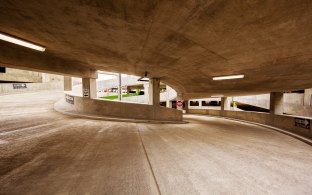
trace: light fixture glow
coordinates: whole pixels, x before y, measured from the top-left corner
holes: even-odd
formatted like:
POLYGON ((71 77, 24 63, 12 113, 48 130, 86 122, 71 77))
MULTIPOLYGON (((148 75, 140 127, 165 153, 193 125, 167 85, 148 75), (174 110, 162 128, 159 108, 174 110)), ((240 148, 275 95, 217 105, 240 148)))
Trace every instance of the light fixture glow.
POLYGON ((29 42, 24 41, 20 39, 15 38, 4 34, 0 33, 0 40, 6 41, 12 43, 22 46, 30 48, 36 50, 43 52, 45 51, 45 48, 34 44, 29 42))
POLYGON ((227 76, 221 76, 211 78, 214 80, 224 80, 233 79, 237 79, 244 78, 244 75, 231 75, 227 76))

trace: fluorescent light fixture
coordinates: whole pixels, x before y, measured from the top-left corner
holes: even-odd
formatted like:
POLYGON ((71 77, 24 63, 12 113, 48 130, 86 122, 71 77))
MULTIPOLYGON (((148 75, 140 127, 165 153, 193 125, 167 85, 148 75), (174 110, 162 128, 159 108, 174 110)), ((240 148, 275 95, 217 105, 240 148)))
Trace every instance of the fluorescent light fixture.
POLYGON ((211 78, 214 80, 224 80, 233 79, 237 79, 244 78, 244 75, 231 75, 227 76, 221 76, 211 78))
POLYGON ((30 48, 36 50, 43 52, 45 51, 45 48, 26 41, 24 41, 20 39, 15 38, 4 34, 0 33, 0 40, 6 41, 12 43, 22 46, 30 48))
POLYGON ((148 82, 149 82, 149 78, 142 77, 137 80, 137 81, 148 82))

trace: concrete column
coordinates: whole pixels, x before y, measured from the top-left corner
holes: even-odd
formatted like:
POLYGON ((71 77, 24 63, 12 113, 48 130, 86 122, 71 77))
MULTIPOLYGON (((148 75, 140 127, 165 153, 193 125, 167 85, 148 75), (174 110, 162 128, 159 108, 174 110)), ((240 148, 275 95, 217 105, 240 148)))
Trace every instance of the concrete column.
POLYGON ((90 98, 97 98, 96 80, 97 79, 91 78, 82 78, 82 84, 83 90, 82 88, 83 96, 83 97, 90 98))
POLYGON ((270 113, 273 114, 279 115, 283 114, 283 93, 281 92, 271 92, 270 95, 270 113))
POLYGON ((118 99, 120 102, 122 98, 122 94, 121 81, 121 73, 119 73, 118 78, 118 99))
POLYGON ((227 97, 221 97, 221 111, 228 110, 230 110, 230 99, 227 97))
POLYGON ((185 106, 185 113, 188 113, 189 107, 189 100, 184 100, 185 106))
POLYGON ((312 89, 305 89, 304 94, 304 106, 308 106, 312 107, 312 89))
POLYGON ((202 109, 202 101, 200 100, 195 100, 199 102, 199 109, 202 109))
POLYGON ((160 105, 160 79, 158 78, 150 78, 149 81, 149 88, 148 86, 149 94, 149 105, 153 105, 158 106, 160 105))
POLYGON ((72 77, 68 76, 64 76, 64 91, 72 91, 72 77))
POLYGON ((230 110, 231 108, 230 103, 231 105, 231 101, 230 98, 226 97, 221 97, 221 116, 226 116, 225 112, 226 110, 230 110))
POLYGON ((172 108, 172 101, 168 100, 166 102, 166 107, 171 108, 172 108))

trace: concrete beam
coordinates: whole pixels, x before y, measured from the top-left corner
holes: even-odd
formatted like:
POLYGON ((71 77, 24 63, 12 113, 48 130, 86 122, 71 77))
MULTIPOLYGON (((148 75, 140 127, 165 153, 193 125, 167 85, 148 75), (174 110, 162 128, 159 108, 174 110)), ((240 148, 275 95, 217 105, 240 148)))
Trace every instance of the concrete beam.
POLYGON ((84 65, 76 61, 62 58, 51 53, 50 54, 48 48, 46 52, 40 52, 36 51, 26 48, 7 43, 3 42, 5 43, 1 43, 0 64, 7 67, 25 70, 35 71, 56 74, 66 75, 80 77, 93 78, 97 78, 96 70, 86 67, 88 65, 84 65))

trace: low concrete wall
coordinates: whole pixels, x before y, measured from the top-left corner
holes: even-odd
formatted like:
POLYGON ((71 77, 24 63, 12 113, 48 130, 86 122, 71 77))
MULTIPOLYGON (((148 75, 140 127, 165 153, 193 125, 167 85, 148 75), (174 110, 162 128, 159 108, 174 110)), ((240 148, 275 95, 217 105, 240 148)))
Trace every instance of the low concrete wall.
POLYGON ((233 97, 233 100, 238 102, 255 106, 267 109, 269 109, 270 98, 270 94, 262 94, 260 95, 243 96, 239 96, 233 97))
POLYGON ((0 84, 0 95, 6 94, 23 93, 28 92, 32 92, 44 90, 54 90, 56 89, 63 90, 64 85, 62 80, 62 82, 56 82, 38 83, 16 83, 19 84, 26 84, 26 88, 24 88, 14 89, 13 84, 14 83, 4 83, 0 84))
POLYGON ((65 95, 64 99, 57 103, 59 107, 66 112, 69 112, 86 115, 102 116, 109 117, 113 117, 131 119, 145 120, 164 121, 182 121, 183 117, 181 111, 164 107, 141 104, 130 103, 109 101, 97 99, 92 99, 75 96, 70 93, 65 95), (68 97, 73 98, 73 101, 68 101, 68 97), (65 100, 67 95, 67 101, 65 100))
POLYGON ((283 110, 283 112, 287 114, 294 115, 309 117, 312 117, 312 107, 303 105, 299 105, 284 103, 283 110))
POLYGON ((30 71, 24 70, 14 69, 10 68, 6 68, 6 73, 0 73, 0 79, 1 81, 18 82, 33 82, 38 83, 42 82, 42 73, 30 71))
POLYGON ((296 118, 294 116, 280 115, 276 115, 265 113, 254 112, 238 111, 232 111, 224 110, 226 111, 214 110, 190 109, 187 113, 194 114, 201 114, 208 115, 219 116, 237 119, 253 122, 271 126, 283 129, 290 132, 303 136, 307 138, 312 139, 311 120, 311 118, 305 117, 298 117, 301 119, 308 120, 306 121, 310 123, 310 128, 308 129, 301 127, 295 126, 296 121, 295 123, 296 118))

